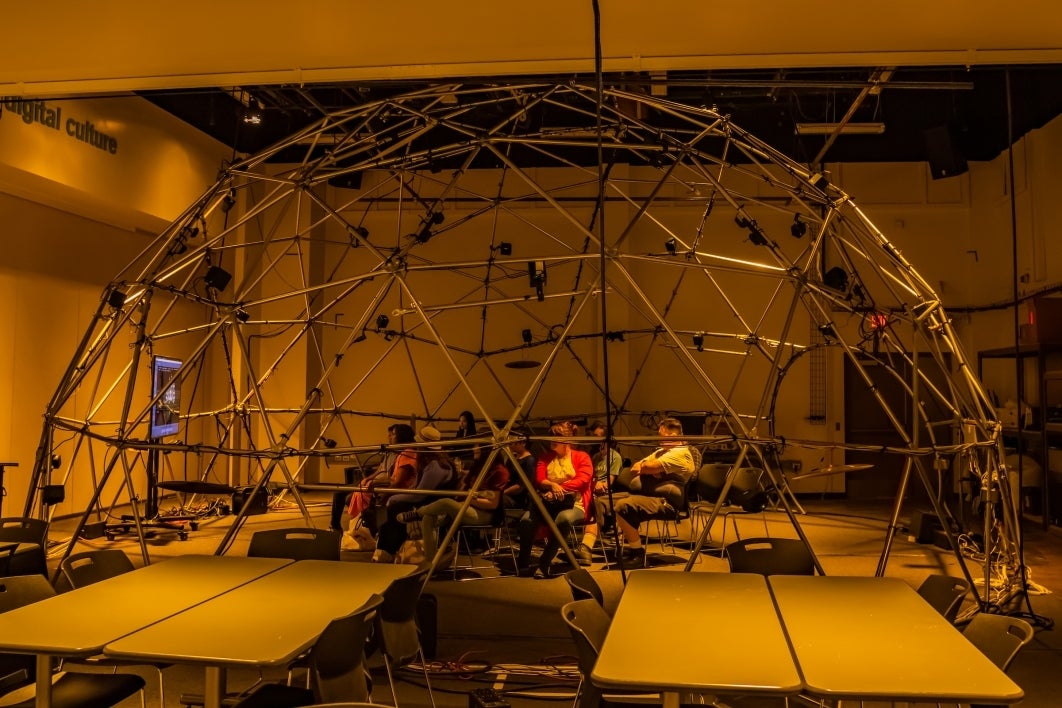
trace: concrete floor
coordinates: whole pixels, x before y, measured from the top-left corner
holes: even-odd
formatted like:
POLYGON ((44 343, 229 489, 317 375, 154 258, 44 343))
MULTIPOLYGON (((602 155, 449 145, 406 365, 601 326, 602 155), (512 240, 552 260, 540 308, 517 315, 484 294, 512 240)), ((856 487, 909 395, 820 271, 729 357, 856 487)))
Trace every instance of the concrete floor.
MULTIPOLYGON (((435 579, 425 589, 439 599, 438 648, 431 668, 437 706, 469 706, 469 691, 482 686, 495 687, 517 708, 557 701, 570 704, 579 675, 574 665, 574 649, 557 609, 571 598, 564 579, 539 580, 501 576, 488 559, 476 558, 477 568, 457 574, 463 580, 435 579)), ((1031 592, 1010 597, 1006 611, 1021 614, 1039 627, 1035 637, 1013 662, 1008 674, 1026 691, 1022 706, 1048 707, 1062 705, 1062 640, 1048 627, 1062 612, 1062 601, 1052 592, 1062 586, 1062 528, 1044 530, 1036 521, 1025 521, 1023 550, 1031 592)), ((832 500, 801 500, 807 512, 796 517, 828 575, 873 575, 884 550, 889 505, 855 504, 832 500)), ((930 573, 961 574, 955 554, 932 545, 915 543, 902 530, 893 536, 885 575, 902 578, 915 587, 930 573)), ((183 542, 172 532, 161 531, 144 543, 152 561, 184 553, 214 553, 233 520, 231 516, 204 517, 183 542)), ((772 512, 757 515, 733 514, 727 519, 726 540, 760 535, 796 536, 794 528, 784 513, 772 512)), ((305 525, 294 504, 282 501, 265 514, 249 517, 227 553, 244 554, 249 536, 257 529, 305 525)), ((173 666, 165 670, 166 706, 178 706, 181 692, 199 692, 203 671, 196 667, 173 666)), ((402 706, 429 706, 421 675, 407 673, 399 683, 398 698, 402 706)), ((617 603, 623 587, 622 574, 600 562, 590 568, 605 592, 607 606, 617 603)), ((120 547, 141 564, 139 541, 133 537, 80 541, 75 550, 103 547, 120 547)), ((73 527, 73 520, 56 520, 51 527, 51 564, 58 562, 73 527)), ((305 495, 314 526, 327 527, 327 494, 305 495)), ((729 572, 725 559, 702 553, 692 569, 696 572, 729 572)), ((392 701, 385 674, 376 673, 374 700, 385 703, 392 701)), ((263 609, 263 622, 271 612, 282 612, 306 598, 278 598, 275 606, 263 609)), ((695 650, 696 643, 711 637, 677 637, 673 651, 695 650)), ((727 699, 728 705, 756 706, 782 705, 782 701, 727 699)), ((246 685, 257 678, 252 672, 230 672, 230 685, 246 685)), ((149 705, 159 706, 157 680, 147 671, 149 705)), ((239 627, 208 627, 223 642, 226 635, 239 631, 239 627)), ((984 575, 984 567, 970 558, 965 561, 975 579, 984 575)), ((660 561, 684 560, 686 551, 679 549, 677 558, 658 548, 660 561)), ((367 553, 344 552, 344 561, 367 562, 367 553)), ((722 518, 714 523, 712 537, 721 542, 722 518)), ((976 603, 968 597, 961 615, 976 612, 976 603)), ((688 522, 679 530, 682 537, 691 534, 688 522)), ((661 566, 680 573, 681 563, 661 566)), ((160 507, 165 512, 172 501, 164 499, 160 507)))

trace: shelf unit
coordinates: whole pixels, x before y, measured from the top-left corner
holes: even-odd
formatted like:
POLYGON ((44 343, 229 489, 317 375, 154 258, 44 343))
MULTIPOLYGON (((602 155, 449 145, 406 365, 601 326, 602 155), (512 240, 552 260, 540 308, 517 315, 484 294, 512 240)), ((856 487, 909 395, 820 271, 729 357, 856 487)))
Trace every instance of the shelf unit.
POLYGON ((1022 427, 1021 401, 1019 404, 1017 428, 1004 430, 1006 432, 1012 430, 1019 443, 1019 455, 1026 449, 1025 441, 1039 443, 1028 447, 1038 447, 1042 470, 1040 495, 1043 526, 1046 531, 1050 524, 1049 466, 1050 462, 1049 452, 1052 442, 1058 442, 1062 447, 1062 424, 1047 424, 1048 381, 1062 381, 1062 371, 1048 371, 1046 361, 1049 354, 1060 351, 1060 348, 1026 344, 1020 346, 978 351, 978 379, 983 381, 983 362, 987 359, 1016 359, 1016 373, 1019 380, 1024 382, 1026 361, 1031 359, 1035 361, 1039 391, 1040 413, 1037 426, 1033 428, 1022 427))

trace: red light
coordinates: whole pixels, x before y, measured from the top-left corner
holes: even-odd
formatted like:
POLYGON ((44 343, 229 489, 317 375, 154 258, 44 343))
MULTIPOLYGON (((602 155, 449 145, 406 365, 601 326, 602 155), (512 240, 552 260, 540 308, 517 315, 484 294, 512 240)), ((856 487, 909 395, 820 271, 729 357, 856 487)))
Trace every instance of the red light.
POLYGON ((873 331, 880 331, 886 329, 889 323, 889 317, 885 314, 872 314, 870 317, 870 326, 873 331))

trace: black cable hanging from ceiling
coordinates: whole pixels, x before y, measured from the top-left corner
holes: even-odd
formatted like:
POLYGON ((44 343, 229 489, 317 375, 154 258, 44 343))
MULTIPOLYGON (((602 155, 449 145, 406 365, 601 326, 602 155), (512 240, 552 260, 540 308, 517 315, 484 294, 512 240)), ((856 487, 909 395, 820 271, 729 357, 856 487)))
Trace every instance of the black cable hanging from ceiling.
MULTIPOLYGON (((601 17, 599 0, 591 0, 594 22, 594 51, 596 96, 595 115, 598 184, 597 207, 597 226, 599 242, 599 281, 600 295, 602 368, 605 426, 604 462, 607 470, 614 445, 614 415, 611 403, 606 285, 606 263, 605 198, 606 178, 602 130, 603 98, 603 66, 601 36, 601 17)), ((612 530, 615 547, 620 548, 618 524, 614 524, 612 530)), ((609 508, 613 508, 613 498, 610 483, 606 486, 609 508)), ((628 577, 624 565, 619 563, 622 582, 626 585, 628 577)))

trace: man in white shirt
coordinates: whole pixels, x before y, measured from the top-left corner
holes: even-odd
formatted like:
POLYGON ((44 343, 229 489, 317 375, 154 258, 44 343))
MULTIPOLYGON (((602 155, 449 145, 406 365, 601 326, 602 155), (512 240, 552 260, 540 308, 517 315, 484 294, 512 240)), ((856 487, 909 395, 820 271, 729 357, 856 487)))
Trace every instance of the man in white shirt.
POLYGON ((682 503, 686 484, 697 469, 699 454, 681 439, 683 432, 681 421, 672 417, 662 419, 658 426, 658 434, 664 439, 653 453, 634 463, 631 468, 634 477, 631 487, 631 495, 616 502, 615 511, 617 526, 623 537, 626 545, 622 559, 626 567, 639 567, 644 565, 645 552, 638 529, 641 523, 652 518, 666 518, 674 514, 682 503))

